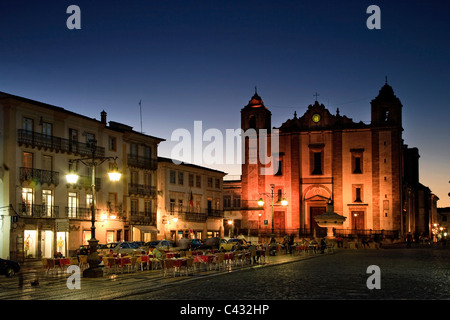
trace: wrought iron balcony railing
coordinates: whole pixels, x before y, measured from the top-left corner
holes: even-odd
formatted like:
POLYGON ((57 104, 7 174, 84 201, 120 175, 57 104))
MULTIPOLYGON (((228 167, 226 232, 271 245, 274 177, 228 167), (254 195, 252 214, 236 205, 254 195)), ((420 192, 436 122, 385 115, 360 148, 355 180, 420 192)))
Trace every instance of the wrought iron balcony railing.
POLYGON ((150 225, 156 226, 157 220, 156 222, 157 218, 156 212, 130 212, 130 222, 131 224, 150 225))
POLYGON ((207 213, 208 217, 221 218, 225 217, 224 216, 224 210, 214 209, 207 209, 207 213))
POLYGON ((200 222, 205 221, 209 218, 223 218, 224 216, 224 212, 223 210, 215 209, 204 209, 199 211, 195 208, 191 207, 184 207, 179 209, 178 211, 173 210, 169 210, 170 215, 175 215, 176 213, 178 214, 178 218, 187 221, 193 221, 200 222))
POLYGON ((152 186, 145 185, 139 184, 129 183, 128 186, 128 193, 131 195, 146 196, 155 197, 156 195, 156 187, 152 186))
POLYGON ((20 167, 19 178, 21 182, 26 181, 35 181, 41 184, 46 183, 50 185, 51 184, 55 185, 56 187, 59 183, 59 172, 37 169, 32 168, 20 167))
MULTIPOLYGON (((83 220, 91 220, 92 213, 91 208, 83 207, 65 207, 65 214, 64 218, 74 219, 83 220)), ((97 208, 96 217, 96 221, 97 219, 98 221, 100 212, 97 208)))
POLYGON ((37 204, 19 203, 18 208, 18 212, 21 217, 40 218, 59 218, 59 206, 55 206, 43 204, 37 204))
POLYGON ((127 154, 127 160, 128 166, 144 169, 152 170, 156 170, 157 168, 157 159, 139 156, 131 154, 127 154))
MULTIPOLYGON (((92 148, 90 144, 71 140, 35 132, 22 129, 18 129, 18 137, 17 137, 19 145, 24 145, 39 148, 44 148, 55 151, 76 154, 84 156, 92 156, 92 148)), ((105 153, 105 147, 96 146, 95 153, 95 157, 104 157, 105 153)))
MULTIPOLYGON (((86 207, 65 207, 65 214, 64 218, 72 219, 77 220, 82 220, 91 221, 92 214, 91 211, 93 209, 86 207)), ((122 212, 116 211, 109 211, 106 215, 106 219, 118 220, 121 221, 126 220, 123 216, 122 212)), ((104 219, 105 213, 101 210, 96 208, 96 212, 95 219, 96 221, 100 221, 104 219)))

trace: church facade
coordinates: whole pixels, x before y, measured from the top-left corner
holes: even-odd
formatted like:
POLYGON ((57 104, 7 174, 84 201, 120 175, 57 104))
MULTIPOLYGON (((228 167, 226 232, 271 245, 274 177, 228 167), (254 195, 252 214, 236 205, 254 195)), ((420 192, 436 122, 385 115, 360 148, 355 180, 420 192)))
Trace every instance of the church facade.
POLYGON ((396 238, 410 232, 429 232, 428 226, 433 222, 432 211, 419 217, 422 221, 414 221, 416 214, 410 210, 408 194, 404 194, 404 174, 411 161, 405 161, 409 148, 402 143, 402 103, 395 95, 391 86, 386 83, 371 102, 371 123, 356 122, 340 113, 338 108, 334 115, 323 105, 316 100, 299 118, 296 114, 278 127, 271 129, 271 112, 264 104, 261 97, 256 93, 241 111, 241 127, 244 132, 253 129, 257 132, 255 144, 252 138, 245 138, 245 158, 242 165, 241 190, 241 201, 242 229, 257 229, 261 232, 284 234, 289 233, 301 235, 320 230, 314 218, 324 213, 332 203, 333 211, 346 218, 341 229, 336 231, 344 235, 354 234, 359 235, 382 234, 396 238), (267 173, 268 165, 251 159, 255 149, 259 153, 272 154, 272 160, 276 165, 271 175, 267 173), (266 129, 269 133, 265 144, 260 144, 262 129, 266 129), (278 139, 278 150, 273 149, 272 139, 278 139), (263 198, 264 206, 258 206, 257 200, 263 198), (280 205, 283 198, 289 202, 287 206, 280 205), (263 145, 267 146, 265 150, 261 149, 263 145))

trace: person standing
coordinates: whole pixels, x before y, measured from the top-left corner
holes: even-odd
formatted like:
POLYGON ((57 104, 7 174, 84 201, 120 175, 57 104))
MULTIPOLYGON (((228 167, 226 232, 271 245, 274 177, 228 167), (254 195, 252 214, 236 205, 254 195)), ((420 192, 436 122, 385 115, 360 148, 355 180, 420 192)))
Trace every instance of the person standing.
POLYGON ((411 246, 413 238, 411 233, 408 233, 406 237, 407 247, 407 248, 411 248, 411 246))

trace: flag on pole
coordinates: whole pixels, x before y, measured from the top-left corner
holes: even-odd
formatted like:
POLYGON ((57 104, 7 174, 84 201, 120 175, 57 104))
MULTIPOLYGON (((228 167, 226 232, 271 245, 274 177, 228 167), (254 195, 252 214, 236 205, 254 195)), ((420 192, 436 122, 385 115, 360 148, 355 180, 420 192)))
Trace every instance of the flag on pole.
POLYGON ((193 195, 191 190, 190 198, 189 202, 190 206, 193 206, 194 205, 193 200, 193 195))

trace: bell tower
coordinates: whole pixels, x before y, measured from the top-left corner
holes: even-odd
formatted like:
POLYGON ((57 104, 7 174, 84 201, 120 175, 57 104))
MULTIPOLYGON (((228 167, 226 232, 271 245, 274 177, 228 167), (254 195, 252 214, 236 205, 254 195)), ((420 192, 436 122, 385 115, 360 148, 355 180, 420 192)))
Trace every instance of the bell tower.
MULTIPOLYGON (((261 174, 262 163, 258 160, 258 156, 261 152, 259 144, 259 140, 263 138, 264 133, 259 130, 266 129, 267 136, 270 136, 271 130, 271 112, 265 107, 261 98, 258 94, 255 87, 255 93, 247 105, 241 109, 241 128, 243 131, 243 161, 241 165, 241 200, 249 206, 258 206, 254 200, 260 198, 260 192, 265 192, 265 183, 266 177, 261 174)), ((254 211, 250 210, 242 210, 242 217, 243 221, 248 221, 250 215, 254 211)))
POLYGON ((265 107, 263 102, 261 98, 257 93, 256 88, 255 89, 255 93, 247 105, 241 111, 241 129, 245 131, 248 129, 254 129, 258 132, 259 129, 266 129, 269 134, 271 127, 271 112, 265 107))
POLYGON ((372 125, 379 126, 394 126, 402 128, 402 105, 399 99, 396 97, 392 88, 386 81, 385 85, 381 89, 377 97, 371 101, 371 119, 372 125))
POLYGON ((371 155, 372 169, 372 190, 371 190, 373 206, 372 211, 372 221, 374 229, 388 229, 399 230, 401 222, 402 202, 402 193, 397 191, 402 189, 402 135, 402 103, 395 95, 392 87, 388 85, 386 80, 385 85, 381 88, 377 97, 371 101, 371 115, 372 137, 371 155))

